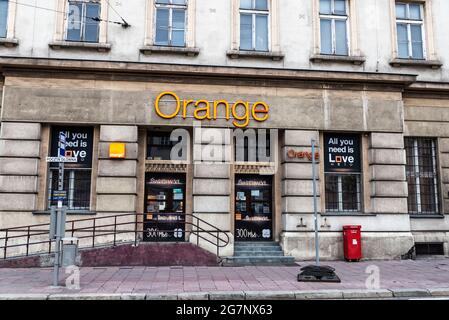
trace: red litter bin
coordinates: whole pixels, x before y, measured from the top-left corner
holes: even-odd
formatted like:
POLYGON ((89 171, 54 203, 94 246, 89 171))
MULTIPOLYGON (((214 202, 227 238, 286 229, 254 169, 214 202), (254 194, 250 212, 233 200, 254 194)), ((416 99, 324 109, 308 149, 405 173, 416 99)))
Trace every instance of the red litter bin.
POLYGON ((350 261, 359 261, 362 257, 361 234, 361 226, 353 225, 349 225, 347 226, 343 226, 344 251, 345 260, 350 261))

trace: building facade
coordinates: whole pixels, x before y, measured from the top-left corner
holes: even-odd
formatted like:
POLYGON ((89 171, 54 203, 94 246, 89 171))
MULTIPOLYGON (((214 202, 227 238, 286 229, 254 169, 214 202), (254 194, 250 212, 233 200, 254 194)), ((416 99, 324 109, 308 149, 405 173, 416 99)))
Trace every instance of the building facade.
POLYGON ((183 214, 194 215, 227 232, 232 240, 222 254, 232 256, 236 241, 278 241, 286 254, 302 260, 314 257, 313 157, 317 163, 319 225, 321 237, 320 254, 325 259, 343 258, 342 229, 343 225, 362 225, 364 258, 397 259, 415 247, 418 252, 449 255, 449 47, 446 35, 449 23, 444 14, 449 8, 446 0, 397 1, 393 0, 238 0, 220 1, 192 0, 142 0, 124 1, 88 0, 4 1, 0 1, 0 63, 3 83, 2 90, 0 152, 0 228, 47 222, 57 182, 57 165, 46 161, 47 156, 57 156, 59 132, 67 133, 66 156, 76 157, 78 162, 65 164, 65 185, 70 218, 136 213, 144 214, 142 241, 189 241, 183 214), (316 153, 312 153, 312 140, 316 143, 316 153))

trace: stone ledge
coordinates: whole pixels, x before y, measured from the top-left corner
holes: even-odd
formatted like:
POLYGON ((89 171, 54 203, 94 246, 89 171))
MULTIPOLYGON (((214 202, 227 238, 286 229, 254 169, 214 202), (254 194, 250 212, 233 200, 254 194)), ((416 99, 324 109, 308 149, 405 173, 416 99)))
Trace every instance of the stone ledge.
POLYGON ((429 290, 425 289, 410 289, 406 288, 408 289, 390 289, 394 297, 427 297, 431 296, 431 294, 429 290))
POLYGON ((409 66, 418 67, 428 67, 434 69, 438 69, 442 67, 442 62, 438 60, 427 60, 407 59, 402 59, 397 58, 390 60, 389 63, 392 67, 405 67, 409 66))
POLYGON ((191 47, 182 47, 170 46, 166 46, 148 45, 150 46, 145 46, 140 49, 140 52, 145 55, 149 55, 157 53, 179 54, 182 55, 190 56, 191 57, 196 56, 200 53, 200 49, 199 48, 191 47))
POLYGON ((107 43, 98 43, 82 42, 60 41, 55 41, 50 43, 49 42, 49 47, 55 50, 64 49, 81 49, 96 50, 100 52, 106 52, 111 50, 111 44, 107 43))
POLYGON ((274 61, 279 61, 283 59, 285 55, 281 52, 263 51, 255 51, 235 50, 228 50, 226 53, 227 56, 232 59, 247 58, 269 59, 271 59, 274 61))
POLYGON ((366 60, 367 59, 363 56, 351 56, 335 55, 315 54, 310 57, 310 61, 314 63, 330 62, 343 63, 347 63, 357 65, 363 65, 366 60))
POLYGON ((6 47, 15 47, 19 45, 19 40, 14 38, 0 38, 0 45, 6 47))

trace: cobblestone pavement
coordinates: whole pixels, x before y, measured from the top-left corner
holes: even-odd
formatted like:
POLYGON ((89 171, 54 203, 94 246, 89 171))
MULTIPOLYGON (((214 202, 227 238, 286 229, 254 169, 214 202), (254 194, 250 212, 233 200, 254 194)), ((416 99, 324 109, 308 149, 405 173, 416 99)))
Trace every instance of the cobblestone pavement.
MULTIPOLYGON (((43 293, 47 294, 64 293, 108 294, 141 293, 179 294, 185 292, 246 291, 296 291, 361 289, 365 290, 367 280, 370 275, 367 271, 378 270, 380 278, 380 289, 416 289, 449 288, 449 259, 427 259, 429 260, 387 261, 369 261, 354 263, 340 262, 328 262, 322 263, 336 268, 336 272, 341 279, 342 283, 311 283, 297 282, 296 278, 300 268, 288 266, 210 267, 124 267, 80 268, 80 290, 72 290, 51 287, 52 268, 32 269, 0 269, 0 294, 32 294, 43 293)), ((61 268, 61 284, 64 285, 67 276, 61 268)), ((309 262, 299 263, 300 267, 309 264, 309 262)))

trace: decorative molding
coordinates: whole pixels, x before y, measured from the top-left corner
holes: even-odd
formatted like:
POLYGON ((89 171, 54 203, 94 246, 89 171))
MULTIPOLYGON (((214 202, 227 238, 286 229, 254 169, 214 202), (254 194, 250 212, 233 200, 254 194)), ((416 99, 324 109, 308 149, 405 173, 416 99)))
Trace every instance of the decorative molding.
POLYGON ((140 53, 147 55, 161 53, 173 54, 177 54, 189 56, 196 56, 199 54, 200 50, 199 48, 187 47, 162 46, 156 46, 153 45, 149 46, 145 46, 140 49, 140 53))
POLYGON ((366 60, 367 59, 363 56, 349 56, 333 55, 329 55, 315 54, 310 57, 310 61, 311 61, 315 63, 328 62, 343 63, 347 63, 357 65, 363 65, 366 60))
POLYGON ((281 52, 275 52, 255 51, 233 50, 228 50, 226 53, 228 57, 233 59, 244 58, 250 58, 267 59, 271 59, 274 61, 279 61, 283 59, 285 55, 281 52))
POLYGON ((145 163, 145 172, 161 172, 182 173, 186 173, 187 171, 187 163, 184 162, 174 163, 171 161, 157 161, 147 160, 145 163))
POLYGON ((276 167, 274 163, 272 164, 235 164, 234 166, 234 170, 236 174, 257 174, 274 175, 276 172, 276 167))
POLYGON ((55 50, 64 49, 79 49, 96 50, 100 52, 106 52, 111 50, 111 44, 105 43, 100 43, 82 42, 60 41, 57 41, 49 43, 49 47, 50 47, 55 50))

